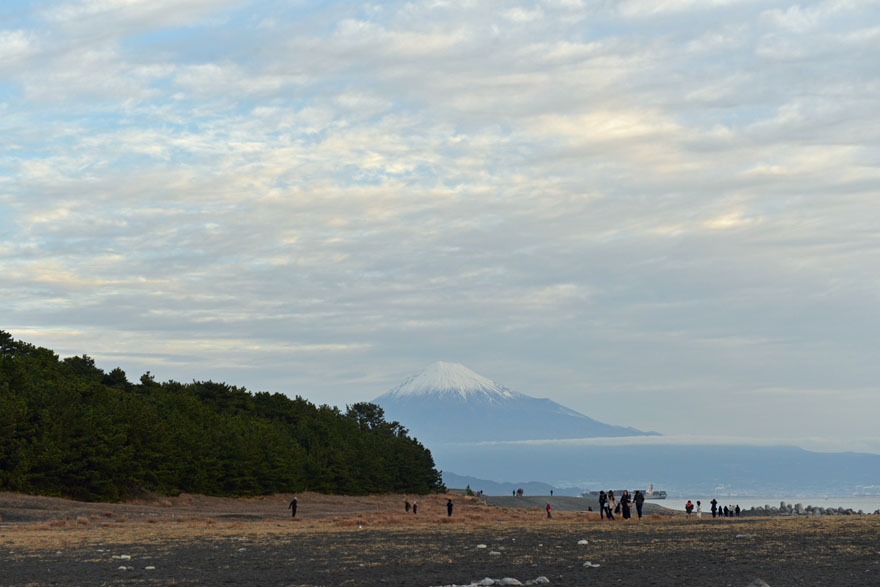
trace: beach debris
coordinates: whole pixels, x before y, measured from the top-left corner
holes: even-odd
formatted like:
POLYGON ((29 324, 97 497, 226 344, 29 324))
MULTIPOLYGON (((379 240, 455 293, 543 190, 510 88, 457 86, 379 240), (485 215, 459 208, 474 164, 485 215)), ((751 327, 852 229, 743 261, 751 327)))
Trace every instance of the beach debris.
POLYGON ((546 576, 540 576, 532 580, 529 580, 524 583, 515 578, 507 577, 500 579, 494 579, 487 577, 479 581, 475 581, 468 584, 450 584, 436 587, 478 587, 501 586, 521 586, 546 585, 551 582, 546 576))
POLYGON ((590 561, 586 561, 583 565, 583 567, 587 568, 589 567, 593 568, 597 568, 601 565, 597 563, 593 563, 590 561))
POLYGON ((585 545, 589 544, 588 540, 584 539, 582 539, 577 542, 578 545, 585 545))
POLYGON ((751 583, 746 586, 748 587, 770 587, 769 584, 760 578, 756 578, 756 579, 751 582, 751 583))
POLYGON ((485 544, 479 544, 474 548, 479 549, 483 549, 487 548, 487 545, 485 544))

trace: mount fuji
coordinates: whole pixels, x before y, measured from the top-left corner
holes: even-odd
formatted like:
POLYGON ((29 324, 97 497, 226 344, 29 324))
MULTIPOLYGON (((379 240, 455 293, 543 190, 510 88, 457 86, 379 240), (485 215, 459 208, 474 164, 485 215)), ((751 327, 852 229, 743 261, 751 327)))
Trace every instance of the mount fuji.
POLYGON ((597 421, 548 399, 533 397, 513 391, 456 363, 436 362, 409 378, 397 387, 372 401, 382 407, 388 420, 397 420, 422 442, 470 442, 657 435, 653 432, 644 432, 628 427, 610 425, 597 421))

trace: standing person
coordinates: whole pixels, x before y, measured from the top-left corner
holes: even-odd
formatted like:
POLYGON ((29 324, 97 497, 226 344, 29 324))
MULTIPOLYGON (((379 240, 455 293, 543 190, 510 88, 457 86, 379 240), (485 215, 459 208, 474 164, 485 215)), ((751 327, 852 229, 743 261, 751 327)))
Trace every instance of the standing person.
POLYGON ((735 508, 735 516, 738 517, 740 516, 741 509, 739 505, 737 504, 735 508))
POLYGON ((605 518, 605 510, 607 501, 607 497, 604 490, 600 490, 598 499, 599 501, 600 520, 605 518))
POLYGON ((405 512, 408 513, 410 512, 411 506, 411 505, 407 498, 405 501, 405 512))
POLYGON ((638 519, 641 520, 642 516, 642 512, 643 506, 645 499, 644 495, 638 490, 635 491, 634 501, 636 508, 638 519))
POLYGON ((716 517, 717 505, 717 501, 714 497, 710 503, 711 505, 711 509, 712 517, 715 518, 716 517))
POLYGON ((291 509, 292 514, 292 518, 295 518, 296 513, 297 509, 297 498, 295 495, 287 508, 291 509))
POLYGON ((686 504, 686 516, 689 518, 692 512, 694 507, 691 501, 692 500, 688 500, 686 504))
POLYGON ((451 499, 448 499, 447 504, 447 509, 448 517, 452 517, 453 507, 453 503, 451 499))
POLYGON ((627 489, 623 491, 620 502, 622 513, 623 519, 627 520, 631 518, 631 512, 630 505, 631 501, 630 496, 627 489))
POLYGON ((616 507, 617 503, 614 494, 613 490, 609 490, 607 495, 606 508, 606 515, 608 519, 612 520, 614 519, 613 512, 616 507))
POLYGON ((417 502, 414 501, 412 505, 412 510, 414 515, 418 514, 417 513, 417 502))
POLYGON ((552 508, 551 507, 550 503, 547 503, 546 508, 547 518, 550 519, 552 518, 551 513, 552 508))
POLYGON ((696 503, 696 514, 698 519, 701 519, 702 511, 701 506, 701 502, 698 500, 696 503))
POLYGON ((724 517, 729 517, 730 513, 728 506, 724 506, 723 513, 724 513, 724 517))

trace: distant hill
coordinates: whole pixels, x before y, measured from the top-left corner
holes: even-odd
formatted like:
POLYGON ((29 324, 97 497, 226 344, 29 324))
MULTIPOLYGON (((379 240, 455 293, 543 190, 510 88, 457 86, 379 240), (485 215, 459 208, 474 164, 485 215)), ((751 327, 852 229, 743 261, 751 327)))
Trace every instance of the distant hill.
POLYGON ((409 378, 397 387, 372 401, 381 406, 389 419, 399 421, 424 443, 580 438, 587 437, 615 437, 657 434, 603 423, 548 399, 532 397, 512 390, 486 378, 459 364, 436 362, 409 378))
POLYGON ((509 496, 518 489, 523 489, 526 495, 549 495, 551 490, 556 495, 578 495, 570 490, 562 491, 550 484, 532 481, 526 482, 497 482, 475 477, 458 475, 444 470, 442 474, 444 485, 449 488, 462 489, 470 487, 473 492, 482 491, 485 495, 498 496, 509 496))

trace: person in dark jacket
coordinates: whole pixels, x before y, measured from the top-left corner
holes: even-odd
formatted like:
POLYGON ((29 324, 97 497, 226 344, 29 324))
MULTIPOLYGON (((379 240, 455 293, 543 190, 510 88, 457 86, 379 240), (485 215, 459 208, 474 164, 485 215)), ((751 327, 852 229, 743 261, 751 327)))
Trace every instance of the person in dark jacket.
POLYGON ((623 490, 623 492, 620 501, 623 519, 627 520, 631 518, 631 510, 630 506, 631 500, 628 490, 623 490))
POLYGON ((417 513, 417 502, 414 501, 412 505, 412 510, 414 515, 418 514, 417 513))
POLYGON ((405 512, 408 513, 410 512, 411 506, 410 502, 408 500, 405 500, 405 512))
POLYGON ((287 508, 291 509, 292 514, 292 518, 295 518, 296 513, 297 509, 297 498, 295 495, 287 508))
POLYGON ((453 507, 453 503, 451 499, 448 499, 447 504, 447 509, 448 517, 452 517, 453 507))
POLYGON ((712 517, 715 518, 718 507, 717 506, 717 501, 714 497, 710 503, 711 505, 711 509, 712 517))
POLYGON ((605 518, 605 510, 607 501, 607 497, 604 490, 600 490, 598 499, 599 501, 600 520, 605 518))
POLYGON ((641 520, 642 516, 643 505, 645 500, 644 495, 638 490, 636 490, 633 500, 635 504, 638 519, 641 520))

